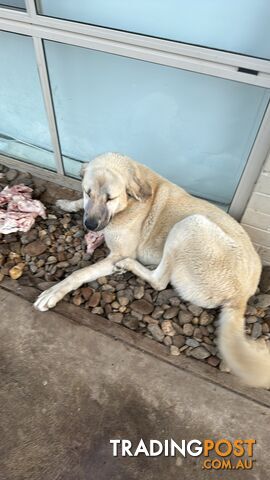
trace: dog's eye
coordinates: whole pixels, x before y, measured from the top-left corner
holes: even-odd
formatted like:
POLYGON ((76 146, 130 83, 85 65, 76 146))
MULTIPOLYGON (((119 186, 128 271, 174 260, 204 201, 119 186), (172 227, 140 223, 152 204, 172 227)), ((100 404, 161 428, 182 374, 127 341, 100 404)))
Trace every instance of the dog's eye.
POLYGON ((113 197, 108 194, 107 195, 106 199, 107 203, 109 201, 111 201, 117 198, 118 197, 113 197))

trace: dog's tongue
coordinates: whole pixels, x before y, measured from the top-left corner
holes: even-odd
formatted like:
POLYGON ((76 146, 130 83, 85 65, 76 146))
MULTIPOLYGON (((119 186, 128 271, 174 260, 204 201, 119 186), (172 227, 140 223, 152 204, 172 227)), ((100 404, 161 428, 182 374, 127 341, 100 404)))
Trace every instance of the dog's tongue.
POLYGON ((92 254, 98 246, 102 244, 104 241, 104 234, 101 232, 88 232, 84 237, 86 242, 87 248, 87 253, 92 254))

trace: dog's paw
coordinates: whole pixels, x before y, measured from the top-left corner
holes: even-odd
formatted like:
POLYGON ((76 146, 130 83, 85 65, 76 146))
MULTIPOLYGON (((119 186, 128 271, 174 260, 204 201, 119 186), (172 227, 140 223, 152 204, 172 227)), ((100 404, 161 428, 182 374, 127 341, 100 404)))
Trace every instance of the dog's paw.
POLYGON ((69 211, 70 207, 70 203, 72 203, 68 200, 62 199, 60 199, 56 201, 56 207, 60 208, 61 209, 64 211, 69 211))
POLYGON ((48 289, 41 293, 34 304, 35 309, 36 309, 43 312, 48 310, 52 308, 62 299, 64 295, 62 294, 61 290, 58 285, 54 285, 54 286, 48 289))
POLYGON ((124 273, 131 270, 133 260, 131 258, 127 258, 117 262, 114 266, 115 268, 115 272, 122 273, 124 273))
POLYGON ((122 274, 126 273, 127 270, 124 269, 116 264, 113 267, 113 273, 118 274, 122 274))

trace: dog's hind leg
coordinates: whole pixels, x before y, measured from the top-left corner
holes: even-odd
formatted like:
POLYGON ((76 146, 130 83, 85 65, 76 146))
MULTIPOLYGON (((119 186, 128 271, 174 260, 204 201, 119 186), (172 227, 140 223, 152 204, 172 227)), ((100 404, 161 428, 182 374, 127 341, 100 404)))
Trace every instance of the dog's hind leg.
POLYGON ((73 201, 62 199, 57 200, 56 202, 56 206, 67 212, 77 212, 82 209, 83 209, 83 198, 73 201))
POLYGON ((116 271, 119 270, 130 271, 139 277, 146 281, 156 290, 161 290, 165 289, 168 284, 170 280, 171 269, 169 260, 165 254, 160 263, 156 269, 152 270, 149 269, 137 261, 131 258, 126 258, 115 263, 116 271))

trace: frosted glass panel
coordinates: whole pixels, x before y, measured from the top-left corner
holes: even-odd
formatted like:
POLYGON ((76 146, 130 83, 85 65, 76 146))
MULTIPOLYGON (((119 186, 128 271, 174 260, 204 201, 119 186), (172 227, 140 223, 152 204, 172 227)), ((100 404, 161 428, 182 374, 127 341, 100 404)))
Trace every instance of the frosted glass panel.
POLYGON ((2 0, 4 1, 0 1, 0 7, 9 7, 17 9, 24 10, 26 9, 25 5, 25 1, 23 0, 2 0))
POLYGON ((234 52, 265 58, 270 58, 270 30, 269 26, 270 12, 270 0, 135 0, 131 1, 125 0, 69 0, 40 0, 40 13, 50 16, 133 32, 153 36, 234 52))
POLYGON ((229 204, 235 191, 269 99, 269 91, 262 88, 204 75, 68 45, 46 41, 45 47, 61 145, 64 155, 82 161, 86 161, 103 152, 116 151, 126 154, 149 166, 176 183, 183 186, 193 193, 224 204, 229 204))
POLYGON ((43 101, 32 41, 30 37, 4 32, 0 32, 0 152, 51 169, 55 169, 54 160, 51 143, 43 101))

